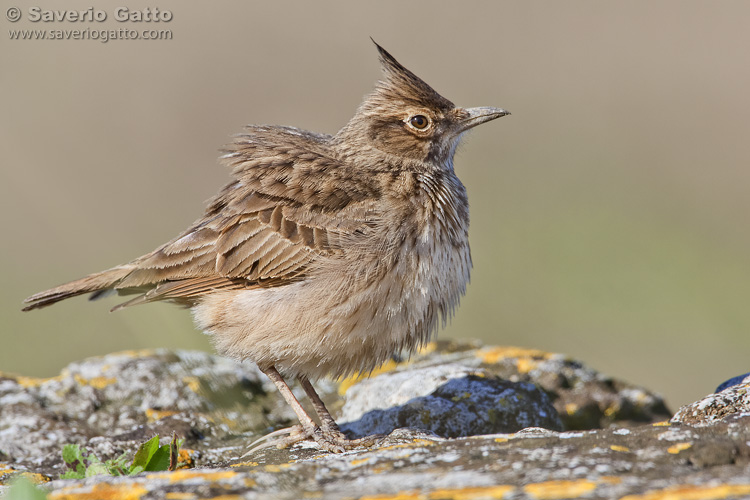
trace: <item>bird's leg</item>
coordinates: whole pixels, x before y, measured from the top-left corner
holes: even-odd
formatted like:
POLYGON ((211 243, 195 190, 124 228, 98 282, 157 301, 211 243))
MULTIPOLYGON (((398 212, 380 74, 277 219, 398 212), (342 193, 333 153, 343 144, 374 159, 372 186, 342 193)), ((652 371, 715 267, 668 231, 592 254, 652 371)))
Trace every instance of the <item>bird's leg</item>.
POLYGON ((327 451, 338 453, 343 452, 345 448, 324 438, 322 430, 307 413, 294 395, 291 389, 276 368, 272 366, 261 370, 275 385, 286 401, 292 408, 300 421, 300 425, 276 431, 254 443, 246 455, 251 452, 274 445, 279 448, 284 448, 307 439, 312 439, 327 451), (261 443, 271 437, 288 433, 287 437, 273 440, 252 448, 255 443, 261 443))
POLYGON ((320 430, 323 438, 335 445, 344 449, 349 449, 360 446, 372 446, 375 442, 384 437, 383 435, 375 435, 353 440, 349 439, 344 435, 310 382, 306 377, 299 376, 298 379, 312 404, 321 422, 320 430))
POLYGON ((327 451, 337 453, 359 446, 370 446, 384 436, 376 435, 354 440, 348 439, 341 431, 308 379, 304 377, 298 377, 321 422, 321 427, 318 426, 304 409, 292 392, 289 386, 275 367, 260 370, 273 381, 279 391, 298 417, 300 424, 295 426, 275 431, 257 440, 250 445, 250 449, 242 456, 246 456, 256 451, 272 446, 279 448, 285 448, 301 441, 312 439, 327 451), (286 436, 275 440, 277 436, 286 436))
POLYGON ((294 395, 291 389, 278 371, 273 365, 269 369, 260 369, 273 382, 288 404, 290 405, 297 416, 304 430, 309 431, 314 430, 317 426, 310 416, 307 413, 294 395))
POLYGON ((328 411, 325 405, 317 393, 309 380, 305 377, 300 376, 298 379, 313 406, 314 410, 320 418, 322 430, 343 435, 335 421, 328 411))

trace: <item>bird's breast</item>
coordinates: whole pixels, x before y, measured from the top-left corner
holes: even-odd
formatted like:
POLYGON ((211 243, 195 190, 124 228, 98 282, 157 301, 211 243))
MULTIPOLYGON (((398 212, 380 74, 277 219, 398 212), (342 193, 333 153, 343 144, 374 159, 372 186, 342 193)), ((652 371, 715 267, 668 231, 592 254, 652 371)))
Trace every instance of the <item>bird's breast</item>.
MULTIPOLYGON (((452 313, 464 292, 470 276, 471 260, 468 238, 469 214, 465 189, 455 177, 442 181, 431 177, 417 180, 416 188, 408 198, 394 201, 380 220, 387 220, 371 234, 371 239, 354 259, 352 276, 362 277, 355 288, 368 294, 362 309, 369 310, 371 320, 367 328, 359 331, 365 336, 376 335, 390 339, 392 349, 413 349, 427 341, 436 330, 440 321, 445 322, 452 313)), ((346 301, 357 300, 359 293, 351 293, 346 301)))

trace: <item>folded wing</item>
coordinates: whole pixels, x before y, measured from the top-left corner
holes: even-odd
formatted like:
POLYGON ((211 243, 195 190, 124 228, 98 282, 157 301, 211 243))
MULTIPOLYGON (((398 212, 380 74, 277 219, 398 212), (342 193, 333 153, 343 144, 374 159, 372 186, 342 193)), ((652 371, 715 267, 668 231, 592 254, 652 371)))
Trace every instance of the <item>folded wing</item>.
POLYGON ((95 291, 94 299, 110 288, 121 294, 140 293, 137 297, 114 309, 160 299, 189 304, 202 295, 217 290, 283 285, 302 278, 317 258, 345 251, 348 239, 366 233, 376 216, 373 201, 381 194, 373 180, 335 159, 326 144, 329 137, 286 127, 254 126, 246 129, 224 152, 221 160, 232 168, 233 179, 209 204, 204 215, 175 239, 130 263, 28 297, 26 310, 45 306, 72 296, 95 291))

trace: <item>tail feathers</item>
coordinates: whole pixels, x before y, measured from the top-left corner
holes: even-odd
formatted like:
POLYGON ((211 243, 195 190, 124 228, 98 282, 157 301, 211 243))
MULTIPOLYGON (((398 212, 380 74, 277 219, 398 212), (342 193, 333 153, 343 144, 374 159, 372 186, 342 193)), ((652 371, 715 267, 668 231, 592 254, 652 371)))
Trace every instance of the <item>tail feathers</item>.
POLYGON ((106 294, 107 290, 113 287, 133 270, 133 266, 129 265, 115 267, 108 270, 93 274, 78 280, 32 295, 23 302, 29 304, 23 308, 23 312, 44 307, 68 298, 92 292, 96 294, 91 298, 97 298, 106 294))

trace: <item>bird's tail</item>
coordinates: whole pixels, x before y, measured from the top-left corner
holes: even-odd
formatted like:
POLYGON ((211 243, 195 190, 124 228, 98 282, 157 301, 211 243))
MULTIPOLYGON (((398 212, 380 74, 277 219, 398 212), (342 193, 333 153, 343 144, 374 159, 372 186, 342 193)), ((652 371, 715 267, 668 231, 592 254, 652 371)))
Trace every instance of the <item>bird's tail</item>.
POLYGON ((30 296, 23 302, 27 304, 22 311, 27 311, 44 307, 68 298, 92 292, 98 292, 92 298, 100 297, 106 291, 112 288, 133 270, 133 265, 124 265, 97 273, 88 276, 30 296))

